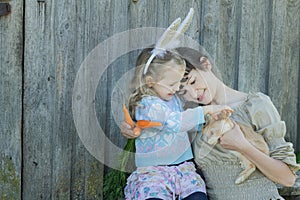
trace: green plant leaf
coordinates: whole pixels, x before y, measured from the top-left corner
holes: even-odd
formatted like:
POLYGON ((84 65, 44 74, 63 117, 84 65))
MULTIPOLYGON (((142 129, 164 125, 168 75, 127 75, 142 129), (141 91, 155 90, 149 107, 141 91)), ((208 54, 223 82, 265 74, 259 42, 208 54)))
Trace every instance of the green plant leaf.
POLYGON ((296 162, 299 163, 300 163, 300 152, 296 153, 296 162))
POLYGON ((128 167, 128 162, 130 158, 131 152, 135 152, 135 140, 133 139, 128 139, 128 140, 124 148, 124 150, 118 159, 119 165, 119 170, 115 169, 113 169, 106 174, 105 174, 104 178, 104 182, 103 191, 104 199, 111 200, 123 199, 124 197, 124 192, 123 192, 126 185, 127 179, 131 173, 127 173, 126 171, 127 165, 128 167))

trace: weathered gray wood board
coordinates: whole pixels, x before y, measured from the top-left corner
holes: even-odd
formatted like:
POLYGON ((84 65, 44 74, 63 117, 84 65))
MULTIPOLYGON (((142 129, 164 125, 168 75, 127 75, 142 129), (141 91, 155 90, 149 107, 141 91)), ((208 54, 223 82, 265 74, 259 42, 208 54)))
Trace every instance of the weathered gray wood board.
MULTIPOLYGON (((88 152, 78 136, 72 116, 72 94, 77 71, 86 57, 99 43, 120 32, 141 27, 166 27, 176 18, 185 16, 191 6, 195 9, 194 19, 187 33, 192 38, 202 44, 215 61, 215 65, 221 73, 223 81, 230 86, 241 91, 262 91, 270 96, 287 126, 286 139, 292 142, 298 152, 300 148, 300 136, 297 135, 300 122, 299 86, 300 44, 300 0, 251 0, 197 0, 191 1, 161 0, 95 0, 79 1, 63 0, 59 1, 41 0, 11 0, 12 13, 0 18, 0 148, 0 199, 7 199, 55 199, 102 199, 103 174, 107 171, 102 164, 88 152)), ((121 149, 126 141, 120 133, 111 112, 111 95, 116 83, 125 72, 132 68, 139 50, 137 50, 122 56, 110 65, 102 76, 96 92, 94 104, 99 123, 106 134, 121 149)), ((103 142, 98 146, 105 154, 106 161, 111 161, 115 159, 108 145, 103 142)), ((117 46, 111 47, 117 51, 121 47, 117 46)), ((87 87, 87 93, 92 92, 87 87)))
MULTIPOLYGON (((101 1, 26 1, 25 40, 25 70, 24 93, 25 111, 24 116, 25 120, 24 129, 24 150, 23 199, 100 199, 102 188, 103 165, 91 156, 85 149, 77 135, 73 121, 72 110, 72 90, 77 70, 85 57, 95 46, 109 35, 109 21, 105 22, 106 16, 110 16, 109 2, 101 1)), ((105 106, 102 113, 106 113, 105 106)))
POLYGON ((22 74, 23 40, 23 6, 22 1, 18 0, 10 1, 11 8, 13 12, 4 16, 0 16, 0 199, 21 199, 21 162, 22 158, 21 147, 22 129, 21 131, 22 121, 22 74))

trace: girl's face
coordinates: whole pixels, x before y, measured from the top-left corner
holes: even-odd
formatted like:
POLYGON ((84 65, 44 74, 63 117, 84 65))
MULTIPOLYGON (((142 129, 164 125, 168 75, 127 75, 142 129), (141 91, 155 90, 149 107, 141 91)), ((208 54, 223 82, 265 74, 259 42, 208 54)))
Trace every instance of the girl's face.
POLYGON ((161 99, 168 101, 171 100, 174 95, 179 89, 181 83, 180 82, 184 75, 184 71, 185 67, 184 65, 180 67, 175 69, 170 66, 169 69, 170 70, 165 70, 161 76, 163 77, 162 79, 156 82, 154 82, 152 87, 153 89, 161 99))
POLYGON ((194 69, 190 71, 190 73, 185 77, 186 81, 182 83, 181 84, 181 88, 178 94, 182 96, 185 100, 201 104, 206 105, 210 104, 213 100, 213 90, 211 86, 212 86, 212 74, 210 70, 206 71, 203 71, 198 69, 194 69))

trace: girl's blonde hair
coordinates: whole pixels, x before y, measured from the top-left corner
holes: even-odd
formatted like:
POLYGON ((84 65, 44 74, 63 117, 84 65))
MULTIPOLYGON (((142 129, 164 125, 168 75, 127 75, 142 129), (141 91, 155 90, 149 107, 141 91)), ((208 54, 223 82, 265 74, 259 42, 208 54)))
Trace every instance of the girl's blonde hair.
POLYGON ((173 61, 175 65, 171 68, 181 70, 185 70, 185 62, 176 51, 168 51, 162 56, 156 56, 150 64, 146 74, 142 73, 144 72, 145 65, 152 53, 153 48, 144 48, 139 55, 136 62, 135 74, 131 82, 131 89, 132 93, 129 98, 129 109, 132 118, 135 118, 135 108, 138 104, 141 99, 146 96, 158 96, 153 89, 147 86, 144 80, 146 76, 151 76, 156 81, 160 81, 163 77, 166 71, 170 69, 166 64, 168 62, 173 61))

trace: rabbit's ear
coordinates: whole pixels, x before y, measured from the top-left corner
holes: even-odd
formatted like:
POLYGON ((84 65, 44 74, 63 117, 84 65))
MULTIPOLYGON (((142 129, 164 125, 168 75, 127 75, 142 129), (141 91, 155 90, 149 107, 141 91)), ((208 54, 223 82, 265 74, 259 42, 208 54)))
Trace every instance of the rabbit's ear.
POLYGON ((217 114, 216 118, 217 120, 221 120, 229 118, 229 117, 231 114, 231 110, 228 110, 226 109, 221 111, 217 114))
POLYGON ((234 111, 226 109, 225 110, 221 111, 225 113, 226 118, 229 118, 230 117, 232 112, 234 111))
POLYGON ((219 114, 222 119, 225 119, 231 116, 232 110, 225 109, 221 111, 220 114, 219 114))

